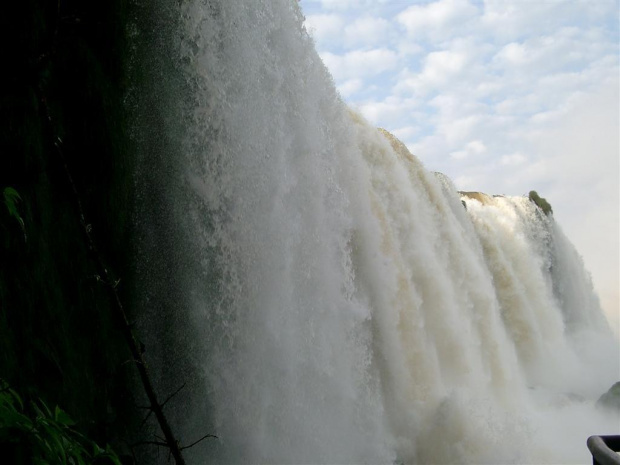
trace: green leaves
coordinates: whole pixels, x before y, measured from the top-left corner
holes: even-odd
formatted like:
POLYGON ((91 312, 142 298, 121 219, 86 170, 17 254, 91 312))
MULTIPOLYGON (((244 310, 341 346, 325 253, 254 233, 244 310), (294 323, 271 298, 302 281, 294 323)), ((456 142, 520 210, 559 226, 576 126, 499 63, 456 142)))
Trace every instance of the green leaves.
POLYGON ((10 443, 10 434, 7 433, 10 428, 18 431, 30 432, 32 428, 32 423, 30 419, 22 413, 23 409, 23 403, 21 397, 5 383, 0 380, 0 441, 5 441, 8 437, 10 443))
POLYGON ((21 197, 15 189, 11 187, 6 187, 3 191, 3 199, 4 203, 8 210, 9 215, 14 218, 19 224, 22 231, 24 235, 24 240, 27 240, 24 221, 19 212, 17 206, 18 202, 22 201, 21 197))
POLYGON ((54 413, 54 420, 58 423, 65 426, 72 426, 76 424, 69 416, 69 415, 57 406, 56 407, 54 413))
POLYGON ((27 413, 21 397, 4 380, 0 379, 0 443, 21 443, 26 449, 32 451, 32 463, 36 465, 83 465, 102 464, 121 465, 119 458, 112 450, 108 444, 104 449, 71 427, 76 424, 67 413, 57 406, 52 410, 41 400, 30 403, 31 414, 27 413))
POLYGON ((545 215, 550 216, 548 215, 553 213, 552 207, 545 198, 540 197, 536 191, 530 191, 528 195, 529 199, 541 209, 545 215))

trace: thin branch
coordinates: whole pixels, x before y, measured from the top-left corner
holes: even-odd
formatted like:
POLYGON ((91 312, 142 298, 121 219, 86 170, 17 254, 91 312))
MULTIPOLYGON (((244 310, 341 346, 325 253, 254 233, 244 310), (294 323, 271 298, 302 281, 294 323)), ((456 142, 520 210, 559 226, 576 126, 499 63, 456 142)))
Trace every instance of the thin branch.
MULTIPOLYGON (((152 408, 149 406, 137 406, 137 408, 142 409, 148 409, 149 411, 148 413, 142 421, 140 425, 140 427, 144 426, 144 425, 148 420, 153 412, 152 408)), ((166 399, 161 405, 162 410, 168 401, 170 400, 183 389, 186 385, 186 383, 183 383, 183 385, 177 389, 174 393, 167 397, 166 399)))
POLYGON ((210 438, 218 438, 218 436, 207 434, 193 443, 187 446, 184 446, 180 448, 181 451, 187 449, 188 449, 194 446, 205 439, 210 438))
POLYGON ((140 428, 142 428, 148 420, 153 412, 153 411, 149 406, 149 411, 145 417, 142 421, 140 425, 140 428))
POLYGON ((127 360, 121 363, 121 365, 125 365, 131 363, 140 364, 141 362, 137 360, 129 359, 131 360, 127 360))
POLYGON ((175 392, 167 397, 161 405, 162 409, 167 403, 170 400, 180 392, 186 385, 186 383, 183 383, 175 392))
POLYGON ((141 442, 134 443, 130 445, 130 449, 137 446, 148 445, 156 445, 160 447, 164 447, 168 448, 169 447, 167 443, 158 441, 139 441, 141 442))

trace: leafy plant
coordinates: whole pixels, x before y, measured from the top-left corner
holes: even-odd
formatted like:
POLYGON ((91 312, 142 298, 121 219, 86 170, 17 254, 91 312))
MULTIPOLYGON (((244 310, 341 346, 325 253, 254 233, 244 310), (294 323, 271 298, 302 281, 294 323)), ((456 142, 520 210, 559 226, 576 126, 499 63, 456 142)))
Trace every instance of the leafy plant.
POLYGON ((536 204, 543 212, 546 216, 553 213, 552 207, 545 198, 540 197, 536 191, 530 191, 528 196, 530 200, 536 204))
POLYGON ((12 444, 29 452, 33 465, 83 465, 100 464, 121 465, 119 458, 108 445, 105 449, 100 447, 94 442, 72 428, 76 424, 67 413, 57 406, 52 410, 40 399, 36 402, 31 402, 29 413, 22 399, 16 391, 12 389, 6 381, 0 379, 0 444, 12 444))
POLYGON ((3 199, 4 203, 8 210, 10 216, 16 219, 20 226, 24 235, 24 240, 28 239, 27 238, 25 228, 24 220, 19 213, 17 206, 18 202, 22 201, 21 197, 15 189, 11 187, 6 187, 3 191, 3 199))

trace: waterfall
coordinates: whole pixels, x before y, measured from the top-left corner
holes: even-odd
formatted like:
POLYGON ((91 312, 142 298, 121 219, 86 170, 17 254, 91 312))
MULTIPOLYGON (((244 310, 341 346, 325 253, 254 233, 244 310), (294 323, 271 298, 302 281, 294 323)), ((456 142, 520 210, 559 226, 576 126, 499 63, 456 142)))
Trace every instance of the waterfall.
POLYGON ((619 377, 617 344, 604 318, 581 259, 556 224, 525 197, 460 196, 447 178, 431 173, 394 137, 369 125, 342 102, 304 27, 298 3, 290 0, 188 0, 177 6, 155 6, 142 41, 150 43, 147 64, 150 96, 144 99, 138 139, 143 148, 138 183, 143 188, 139 218, 142 240, 139 273, 145 295, 139 324, 160 390, 170 392, 183 381, 190 387, 171 414, 173 425, 188 442, 209 432, 219 437, 186 450, 191 463, 563 463, 587 460, 586 437, 616 428, 618 419, 594 409, 594 401, 619 377))

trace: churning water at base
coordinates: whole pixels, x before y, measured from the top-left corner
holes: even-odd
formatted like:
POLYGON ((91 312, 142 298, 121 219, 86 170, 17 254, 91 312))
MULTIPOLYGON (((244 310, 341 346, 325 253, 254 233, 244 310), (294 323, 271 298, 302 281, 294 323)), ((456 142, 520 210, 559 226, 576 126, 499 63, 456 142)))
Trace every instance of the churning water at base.
POLYGON ((555 223, 526 198, 458 194, 447 178, 427 171, 393 135, 372 128, 342 103, 303 26, 298 4, 290 0, 187 0, 177 7, 155 8, 150 33, 160 38, 152 50, 153 113, 160 115, 158 128, 142 127, 145 149, 141 179, 157 178, 149 191, 158 193, 155 208, 142 208, 144 281, 153 281, 141 325, 149 338, 150 355, 163 392, 184 381, 190 383, 194 392, 172 423, 187 442, 209 432, 220 438, 188 450, 192 463, 564 463, 589 461, 585 441, 588 435, 617 432, 619 418, 593 408, 597 398, 620 378, 617 343, 609 329, 580 258, 555 223))

